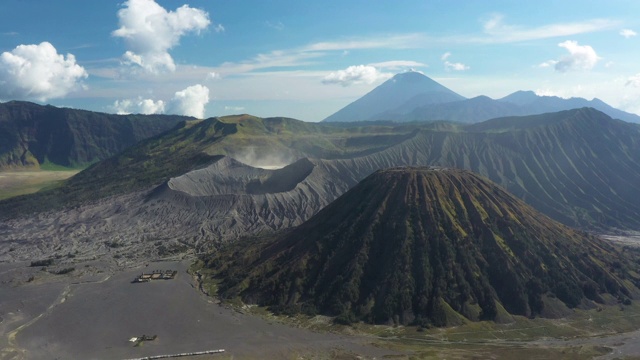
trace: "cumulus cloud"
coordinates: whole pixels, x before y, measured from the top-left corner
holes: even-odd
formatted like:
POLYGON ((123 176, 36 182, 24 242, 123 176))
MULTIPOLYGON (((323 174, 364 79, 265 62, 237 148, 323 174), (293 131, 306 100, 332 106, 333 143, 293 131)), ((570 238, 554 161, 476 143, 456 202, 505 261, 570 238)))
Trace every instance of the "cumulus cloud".
POLYGON ((181 37, 190 32, 198 33, 208 27, 210 23, 209 17, 207 12, 184 5, 175 11, 168 11, 153 0, 128 0, 123 3, 123 8, 118 11, 118 15, 120 28, 112 32, 113 36, 123 38, 129 49, 122 57, 125 64, 138 66, 150 73, 159 73, 165 71, 175 71, 176 66, 168 51, 178 44, 181 37))
POLYGON ((470 69, 470 67, 460 62, 451 62, 448 60, 451 56, 453 54, 449 52, 445 52, 441 57, 441 59, 443 62, 446 71, 465 71, 470 69))
POLYGON ((390 78, 392 74, 380 72, 376 67, 369 65, 356 65, 354 66, 350 66, 346 69, 333 72, 323 78, 322 83, 325 84, 338 84, 345 87, 356 84, 370 84, 378 80, 390 78))
POLYGON ((629 78, 625 85, 629 86, 640 87, 640 73, 637 74, 629 78))
POLYGON ((180 91, 176 92, 172 100, 168 104, 167 109, 169 113, 195 117, 198 118, 204 118, 206 104, 209 102, 209 91, 208 87, 198 84, 197 84, 180 91))
POLYGON ((139 98, 137 99, 128 99, 118 100, 114 102, 113 108, 117 114, 123 115, 132 113, 139 114, 160 114, 164 113, 165 109, 165 103, 161 100, 155 101, 151 99, 145 99, 139 98))
POLYGON ((446 61, 444 62, 445 68, 446 70, 451 71, 451 70, 456 71, 465 71, 470 69, 470 67, 464 64, 459 62, 455 63, 449 62, 450 61, 446 61))
POLYGON ((166 102, 162 100, 144 99, 141 96, 136 99, 125 99, 115 101, 111 109, 118 114, 129 114, 133 113, 140 114, 161 114, 166 113, 180 115, 190 116, 198 118, 204 118, 206 104, 209 102, 209 89, 205 86, 197 84, 175 93, 172 99, 166 102))
POLYGON ((65 96, 73 90, 81 87, 81 80, 87 78, 88 74, 84 68, 76 63, 75 57, 71 54, 63 55, 58 53, 54 46, 46 41, 36 45, 20 45, 10 52, 5 52, 0 55, 0 99, 35 99, 41 101, 45 101, 52 98, 60 98, 65 96))
POLYGON ((622 29, 619 34, 624 37, 628 39, 629 38, 636 36, 637 34, 636 32, 630 29, 622 29))
POLYGON ((593 68, 600 59, 593 48, 588 45, 580 45, 575 41, 569 41, 569 40, 558 44, 558 46, 567 49, 569 55, 564 57, 555 63, 555 70, 561 72, 566 72, 572 70, 589 70, 593 68))

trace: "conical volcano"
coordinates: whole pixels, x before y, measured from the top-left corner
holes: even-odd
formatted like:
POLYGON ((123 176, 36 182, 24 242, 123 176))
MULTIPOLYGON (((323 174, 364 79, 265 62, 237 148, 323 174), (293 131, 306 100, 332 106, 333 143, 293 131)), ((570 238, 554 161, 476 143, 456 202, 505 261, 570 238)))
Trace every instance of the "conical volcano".
POLYGON ((627 279, 630 264, 612 247, 597 238, 578 232, 551 220, 489 181, 468 171, 448 169, 396 168, 378 171, 365 179, 304 224, 270 242, 242 248, 234 254, 222 254, 210 262, 211 266, 219 266, 225 279, 220 287, 223 297, 241 296, 244 301, 270 306, 275 310, 318 312, 352 321, 414 323, 442 326, 469 320, 495 320, 510 314, 532 317, 558 314, 570 308, 591 306, 595 303, 629 301, 638 291, 627 279), (228 266, 229 256, 236 260, 228 266))
POLYGON ((327 122, 347 122, 371 120, 375 120, 374 116, 386 112, 399 111, 398 107, 403 107, 410 111, 415 107, 414 102, 424 105, 464 100, 465 98, 428 77, 418 72, 410 71, 396 75, 357 100, 323 120, 327 122), (411 105, 403 106, 406 102, 411 105))

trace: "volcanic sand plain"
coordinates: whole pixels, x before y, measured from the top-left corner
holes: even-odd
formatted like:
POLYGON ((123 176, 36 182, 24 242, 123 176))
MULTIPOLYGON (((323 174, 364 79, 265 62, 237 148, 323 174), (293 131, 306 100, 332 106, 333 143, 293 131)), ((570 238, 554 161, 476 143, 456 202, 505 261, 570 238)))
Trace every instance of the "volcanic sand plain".
MULTIPOLYGON (((29 267, 28 263, 0 264, 0 334, 0 359, 122 359, 220 349, 225 349, 225 358, 290 358, 300 356, 324 357, 333 353, 355 353, 370 357, 380 357, 398 352, 372 347, 367 338, 315 332, 285 325, 252 315, 247 315, 221 305, 198 291, 194 278, 186 272, 190 260, 167 262, 150 262, 147 266, 113 273, 109 271, 87 271, 81 275, 48 275, 43 279, 19 283, 15 279, 31 278, 33 271, 43 271, 29 267), (156 280, 145 283, 131 283, 133 279, 142 273, 168 269, 177 270, 178 274, 171 280, 156 280), (156 340, 143 342, 137 346, 128 339, 142 335, 157 335, 156 340)), ((98 268, 98 263, 87 266, 98 268)))

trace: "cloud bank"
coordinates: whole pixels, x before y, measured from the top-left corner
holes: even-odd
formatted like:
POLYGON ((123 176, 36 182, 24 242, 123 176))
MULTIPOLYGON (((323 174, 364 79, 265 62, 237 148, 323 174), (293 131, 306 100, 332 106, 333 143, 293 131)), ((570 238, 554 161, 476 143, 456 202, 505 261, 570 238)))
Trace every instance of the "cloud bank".
POLYGON ((34 99, 40 101, 45 101, 52 98, 60 98, 65 96, 70 92, 81 87, 81 80, 88 77, 86 70, 81 66, 77 64, 74 55, 70 54, 64 55, 58 54, 54 46, 46 41, 36 45, 20 45, 10 52, 5 52, 0 55, 0 99, 34 99))
POLYGON ((130 99, 118 100, 114 102, 113 108, 117 114, 124 115, 133 113, 138 114, 160 114, 164 113, 165 109, 165 103, 161 100, 155 101, 151 99, 145 99, 139 98, 137 99, 130 99))
POLYGON ((338 84, 344 87, 356 84, 370 84, 378 80, 391 78, 392 74, 384 73, 380 72, 376 67, 369 65, 357 65, 353 66, 349 66, 347 69, 333 72, 323 78, 322 83, 325 84, 338 84))
POLYGON ((129 114, 133 113, 140 114, 162 114, 164 113, 189 116, 202 119, 205 115, 205 107, 209 100, 209 89, 205 86, 197 84, 175 93, 172 99, 167 102, 162 100, 144 99, 140 97, 136 99, 125 99, 115 101, 111 109, 118 114, 129 114))
POLYGON ((558 46, 567 49, 569 55, 564 57, 555 63, 555 70, 561 72, 565 72, 573 70, 591 70, 600 59, 593 48, 587 45, 580 45, 575 41, 569 41, 569 40, 558 44, 558 46))
POLYGON ((113 36, 123 38, 129 49, 123 56, 123 64, 138 66, 150 73, 160 73, 166 71, 175 71, 176 67, 173 59, 168 51, 178 44, 181 37, 190 32, 198 33, 208 27, 211 22, 207 12, 184 5, 175 11, 167 11, 153 0, 128 0, 123 3, 123 8, 118 11, 118 15, 120 28, 112 32, 113 36))

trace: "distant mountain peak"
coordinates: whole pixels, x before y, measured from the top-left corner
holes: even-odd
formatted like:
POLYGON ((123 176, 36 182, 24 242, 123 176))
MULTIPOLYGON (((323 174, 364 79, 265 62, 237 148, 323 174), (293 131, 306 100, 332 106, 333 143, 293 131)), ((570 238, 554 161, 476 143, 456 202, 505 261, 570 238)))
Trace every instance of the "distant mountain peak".
POLYGON ((529 104, 537 100, 540 97, 533 91, 529 90, 525 91, 523 90, 519 90, 498 100, 513 103, 518 105, 522 105, 529 104))
POLYGON ((372 117, 385 112, 392 111, 413 99, 417 97, 421 97, 422 101, 428 103, 438 103, 455 101, 465 99, 464 97, 456 93, 423 74, 416 71, 409 71, 397 74, 362 97, 322 121, 329 122, 347 122, 373 120, 372 117))

